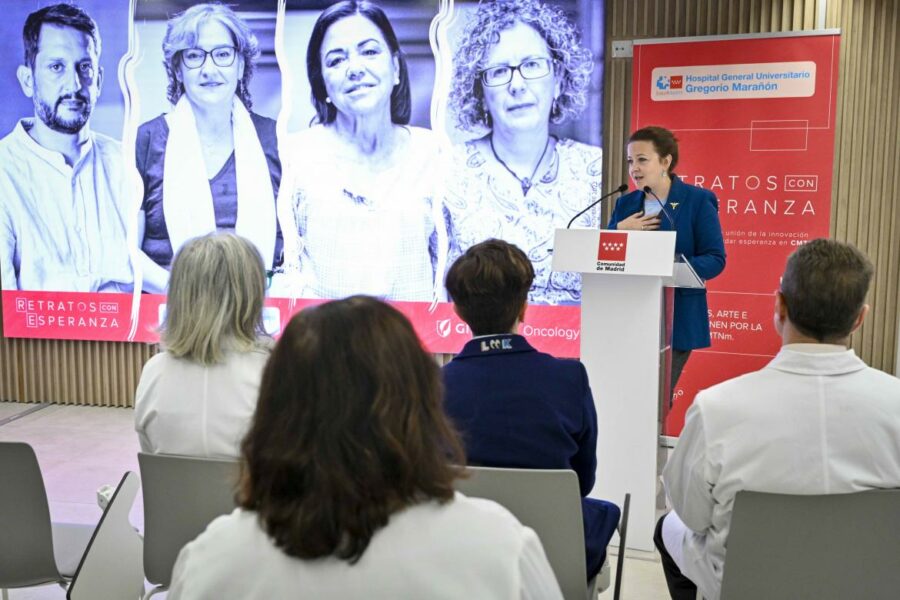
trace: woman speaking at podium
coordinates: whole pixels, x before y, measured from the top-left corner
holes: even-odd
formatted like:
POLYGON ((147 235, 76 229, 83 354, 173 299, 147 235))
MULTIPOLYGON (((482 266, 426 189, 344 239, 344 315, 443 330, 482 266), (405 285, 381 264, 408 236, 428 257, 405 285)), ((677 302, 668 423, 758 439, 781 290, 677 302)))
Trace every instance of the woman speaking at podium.
MULTIPOLYGON (((722 232, 718 214, 718 200, 711 191, 682 182, 674 172, 679 156, 677 141, 672 132, 664 128, 652 126, 636 130, 628 140, 626 157, 629 174, 637 189, 619 199, 608 226, 608 229, 676 231, 676 254, 682 254, 697 274, 704 280, 712 279, 723 271, 726 260, 722 232)), ((674 300, 671 385, 673 391, 692 349, 710 347, 710 337, 706 290, 675 288, 674 300)))

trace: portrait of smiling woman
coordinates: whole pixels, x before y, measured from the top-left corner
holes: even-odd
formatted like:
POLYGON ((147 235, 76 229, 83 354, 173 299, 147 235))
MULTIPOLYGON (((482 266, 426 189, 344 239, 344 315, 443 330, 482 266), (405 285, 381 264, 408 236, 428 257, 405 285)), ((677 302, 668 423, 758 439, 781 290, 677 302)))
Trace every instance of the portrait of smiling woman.
POLYGON ((160 292, 165 288, 172 257, 187 240, 216 231, 236 233, 254 243, 269 270, 280 261, 282 241, 276 218, 276 199, 282 173, 278 155, 275 121, 251 112, 252 100, 248 87, 259 53, 257 38, 246 24, 233 10, 221 4, 205 3, 192 6, 169 20, 162 46, 168 83, 167 96, 174 109, 139 126, 136 141, 136 162, 145 190, 139 218, 139 237, 142 250, 149 258, 143 266, 145 291, 160 292))
POLYGON ((371 2, 350 0, 336 3, 320 14, 313 27, 306 54, 306 70, 316 114, 310 127, 289 136, 284 146, 285 180, 278 206, 286 229, 285 272, 293 281, 293 294, 307 298, 341 298, 358 292, 390 300, 431 301, 438 292, 446 258, 446 239, 439 199, 435 200, 437 146, 430 131, 409 125, 411 108, 410 83, 406 61, 393 28, 383 10, 371 2))
MULTIPOLYGON (((552 135, 549 128, 577 117, 586 106, 587 89, 593 67, 591 52, 584 46, 574 25, 560 8, 538 0, 502 0, 481 3, 466 25, 454 57, 454 71, 449 103, 458 128, 475 136, 455 148, 445 201, 449 212, 450 263, 472 245, 489 238, 503 239, 523 249, 534 265, 535 278, 528 302, 542 304, 571 304, 581 302, 580 277, 574 273, 551 272, 553 234, 584 206, 599 198, 601 191, 601 148, 552 135)), ((599 212, 588 212, 576 221, 574 226, 599 227, 599 212)))

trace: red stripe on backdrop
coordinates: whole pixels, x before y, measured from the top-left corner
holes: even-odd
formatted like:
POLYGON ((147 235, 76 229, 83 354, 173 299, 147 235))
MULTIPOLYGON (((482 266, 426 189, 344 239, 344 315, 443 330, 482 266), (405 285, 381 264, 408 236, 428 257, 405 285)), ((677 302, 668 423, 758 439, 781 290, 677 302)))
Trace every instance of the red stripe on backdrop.
MULTIPOLYGON (((132 295, 64 292, 2 291, 4 333, 6 337, 116 341, 155 342, 159 340, 158 327, 165 310, 165 295, 141 295, 137 327, 134 335, 130 340, 132 295)), ((580 350, 580 307, 535 305, 528 308, 521 332, 537 349, 562 357, 578 357, 580 350)), ((393 302, 394 306, 410 319, 428 351, 436 353, 457 353, 471 337, 471 331, 453 311, 451 303, 441 303, 432 308, 427 302, 393 302)), ((265 329, 277 337, 294 314, 307 307, 320 303, 325 300, 267 298, 264 313, 265 329)))

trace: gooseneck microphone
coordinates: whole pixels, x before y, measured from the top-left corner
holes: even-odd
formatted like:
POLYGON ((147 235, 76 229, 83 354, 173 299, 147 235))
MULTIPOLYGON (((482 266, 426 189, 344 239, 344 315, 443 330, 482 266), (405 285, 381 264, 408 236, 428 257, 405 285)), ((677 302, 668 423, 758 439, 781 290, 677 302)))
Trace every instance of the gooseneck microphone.
POLYGON ((612 191, 604 195, 596 201, 592 203, 585 208, 574 215, 565 228, 569 229, 576 219, 601 202, 605 199, 617 193, 622 193, 628 190, 628 185, 624 183, 612 191))
POLYGON ((664 204, 656 194, 652 190, 650 186, 644 186, 642 191, 646 194, 650 194, 657 201, 660 206, 662 212, 668 220, 671 227, 673 231, 675 230, 674 221, 671 216, 668 212, 664 204))

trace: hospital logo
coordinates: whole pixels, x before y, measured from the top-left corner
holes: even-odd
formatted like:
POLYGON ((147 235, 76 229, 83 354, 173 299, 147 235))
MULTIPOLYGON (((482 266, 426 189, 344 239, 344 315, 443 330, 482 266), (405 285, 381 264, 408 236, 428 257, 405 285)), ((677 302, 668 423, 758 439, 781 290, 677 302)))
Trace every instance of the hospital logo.
POLYGON ((654 69, 654 74, 655 78, 654 89, 651 89, 651 97, 655 99, 672 96, 681 97, 685 92, 685 76, 682 74, 673 74, 665 73, 657 75, 654 69))
POLYGON ((683 90, 684 84, 684 75, 660 75, 656 81, 656 88, 660 91, 666 91, 683 90))
POLYGON ((598 256, 597 257, 598 261, 625 262, 627 249, 628 234, 623 232, 601 232, 599 240, 598 256))

